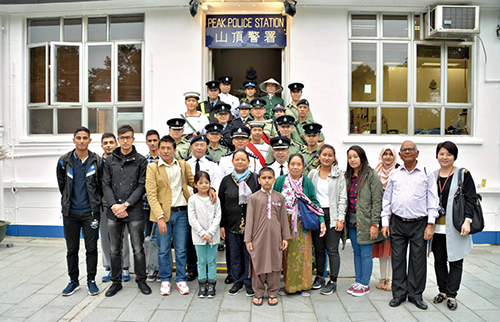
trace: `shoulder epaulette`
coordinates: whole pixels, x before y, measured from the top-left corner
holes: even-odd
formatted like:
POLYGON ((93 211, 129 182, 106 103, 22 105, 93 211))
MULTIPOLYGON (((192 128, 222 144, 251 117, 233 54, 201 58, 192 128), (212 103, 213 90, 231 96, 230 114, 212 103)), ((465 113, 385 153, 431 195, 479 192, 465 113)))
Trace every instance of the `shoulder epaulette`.
POLYGON ((268 167, 274 164, 276 161, 274 161, 270 163, 265 165, 265 167, 268 167))
POLYGON ((249 157, 257 158, 258 160, 258 156, 257 156, 250 152, 248 152, 249 157))
POLYGON ((186 161, 190 160, 193 156, 190 156, 186 158, 183 160, 186 161))
POLYGON ((209 161, 216 163, 217 163, 215 160, 207 156, 204 157, 209 161))
POLYGON ((230 156, 235 153, 233 152, 235 151, 231 151, 227 153, 222 155, 221 157, 230 156))

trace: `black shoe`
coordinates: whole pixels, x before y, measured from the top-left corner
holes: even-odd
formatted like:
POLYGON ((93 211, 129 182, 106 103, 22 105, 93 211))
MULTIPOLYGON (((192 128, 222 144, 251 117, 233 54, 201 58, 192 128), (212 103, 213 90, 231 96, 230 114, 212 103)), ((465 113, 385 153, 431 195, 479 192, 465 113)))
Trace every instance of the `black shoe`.
POLYGON ((233 284, 233 279, 231 275, 228 275, 225 280, 224 283, 227 284, 233 284))
POLYGON ((246 292, 246 296, 251 297, 252 297, 256 294, 255 293, 251 285, 245 285, 246 292))
POLYGON ((448 299, 447 301, 447 305, 448 309, 452 310, 450 311, 455 311, 458 307, 458 303, 457 303, 456 299, 448 299))
POLYGON ((228 292, 229 295, 237 295, 239 292, 243 287, 243 282, 239 282, 235 284, 234 284, 228 292))
POLYGON ((219 244, 218 247, 218 251, 222 252, 222 250, 223 252, 225 248, 223 247, 226 247, 222 244, 219 244))
POLYGON ((434 297, 433 302, 435 304, 439 304, 446 300, 447 298, 446 296, 440 293, 434 297))
POLYGON ((216 288, 216 280, 207 280, 207 296, 208 298, 212 298, 215 297, 216 293, 215 286, 216 288))
POLYGON ((390 300, 389 305, 392 307, 396 307, 400 306, 404 301, 405 303, 405 299, 402 299, 395 297, 394 298, 390 300))
POLYGON ((113 283, 107 291, 106 290, 105 296, 107 297, 111 297, 115 295, 118 291, 122 290, 122 284, 120 283, 113 283))
POLYGON ((315 289, 319 289, 325 286, 326 284, 326 282, 324 278, 318 275, 315 278, 314 283, 313 281, 312 288, 315 289))
POLYGON ((147 284, 146 282, 139 282, 138 285, 138 287, 142 293, 142 294, 147 295, 151 294, 152 293, 151 289, 147 284))
POLYGON ((326 286, 320 290, 321 294, 325 295, 329 295, 336 291, 337 289, 337 284, 331 280, 326 284, 326 286))
POLYGON ((198 297, 202 298, 207 297, 207 279, 202 279, 204 280, 198 280, 199 286, 199 288, 198 297))
POLYGON ((197 274, 193 272, 189 272, 187 275, 187 281, 193 281, 197 278, 197 274))
POLYGON ((413 303, 416 307, 420 309, 425 310, 428 308, 427 304, 422 300, 417 300, 410 298, 409 297, 409 302, 413 303))

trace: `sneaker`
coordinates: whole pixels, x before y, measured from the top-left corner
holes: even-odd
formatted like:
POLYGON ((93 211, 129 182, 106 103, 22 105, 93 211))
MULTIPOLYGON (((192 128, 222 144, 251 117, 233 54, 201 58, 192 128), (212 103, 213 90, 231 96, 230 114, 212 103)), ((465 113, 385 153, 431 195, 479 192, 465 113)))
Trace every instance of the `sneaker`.
POLYGON ((177 289, 181 295, 185 295, 189 294, 189 288, 186 282, 179 282, 175 285, 177 285, 177 289))
POLYGON ((246 296, 251 297, 252 297, 256 294, 255 293, 251 285, 245 285, 246 292, 246 296))
POLYGON ((123 268, 122 275, 122 281, 126 282, 130 281, 130 275, 128 267, 127 268, 123 268))
POLYGON ((162 282, 158 271, 155 271, 156 281, 156 282, 161 283, 162 282))
POLYGON ((99 290, 96 284, 95 280, 92 280, 87 282, 88 290, 89 295, 93 296, 98 294, 99 292, 99 290))
POLYGON ((171 283, 167 281, 166 282, 162 282, 161 285, 160 290, 160 294, 163 296, 172 294, 171 293, 171 283))
POLYGON ((319 289, 325 286, 326 283, 324 278, 318 275, 315 278, 314 283, 313 281, 312 288, 315 289, 319 289))
POLYGON ((337 284, 331 280, 326 284, 326 286, 325 287, 321 289, 320 293, 324 295, 329 295, 336 291, 337 289, 337 284))
POLYGON ((147 276, 147 282, 154 282, 156 278, 155 271, 155 270, 150 269, 147 276))
POLYGON ((352 294, 357 287, 358 289, 358 283, 353 283, 347 291, 348 294, 352 294))
POLYGON ((76 291, 80 289, 79 282, 77 281, 70 280, 70 281, 66 288, 63 290, 62 295, 65 296, 69 296, 71 295, 76 291))
POLYGON ((239 283, 234 284, 228 292, 229 295, 237 295, 242 288, 243 288, 243 283, 241 282, 237 282, 239 283))
POLYGON ((105 283, 110 281, 111 277, 111 271, 110 269, 106 269, 105 275, 102 278, 102 282, 106 282, 105 283))
POLYGON ((370 291, 370 287, 359 284, 359 286, 355 289, 351 295, 359 297, 359 296, 363 296, 369 293, 370 291))

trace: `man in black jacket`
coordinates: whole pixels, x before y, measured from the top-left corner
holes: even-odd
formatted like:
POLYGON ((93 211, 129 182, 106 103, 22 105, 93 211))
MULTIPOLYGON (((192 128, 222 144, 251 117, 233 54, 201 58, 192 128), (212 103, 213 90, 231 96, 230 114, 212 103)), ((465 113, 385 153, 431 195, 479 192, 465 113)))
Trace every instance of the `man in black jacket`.
POLYGON ((134 130, 129 124, 118 127, 118 139, 120 147, 115 149, 112 154, 108 156, 104 164, 103 181, 103 190, 105 201, 108 206, 107 213, 110 243, 111 277, 112 284, 106 293, 108 297, 113 296, 122 289, 122 237, 126 225, 128 228, 134 254, 134 264, 137 284, 143 294, 151 294, 151 290, 146 281, 146 264, 143 244, 144 240, 144 220, 142 196, 145 191, 145 185, 147 162, 146 158, 137 152, 134 146, 134 130))
POLYGON ((99 291, 95 282, 97 267, 98 250, 97 245, 99 230, 101 195, 101 187, 100 180, 102 172, 102 159, 96 154, 88 150, 88 146, 91 142, 90 131, 85 127, 80 127, 75 130, 73 141, 75 149, 60 157, 57 166, 57 176, 59 188, 62 196, 61 201, 64 232, 67 248, 67 263, 70 280, 69 284, 62 292, 62 296, 69 296, 79 289, 79 263, 78 256, 80 241, 80 233, 83 229, 86 252, 87 272, 87 283, 89 295, 97 295, 99 291))

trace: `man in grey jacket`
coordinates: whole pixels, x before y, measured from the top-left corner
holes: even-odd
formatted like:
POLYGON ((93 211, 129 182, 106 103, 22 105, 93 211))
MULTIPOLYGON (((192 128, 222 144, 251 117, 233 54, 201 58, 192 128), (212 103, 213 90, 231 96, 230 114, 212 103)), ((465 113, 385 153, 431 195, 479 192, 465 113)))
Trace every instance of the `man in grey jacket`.
POLYGON ((142 196, 145 191, 145 185, 147 162, 146 158, 137 152, 134 146, 134 130, 129 124, 118 127, 118 140, 120 144, 106 160, 104 164, 103 183, 103 189, 104 197, 108 206, 107 213, 111 254, 111 268, 112 274, 111 279, 113 283, 106 293, 108 297, 113 296, 122 289, 122 238, 125 227, 128 227, 134 255, 134 265, 137 285, 143 294, 151 294, 151 290, 146 281, 146 264, 143 244, 144 240, 144 220, 142 196))

